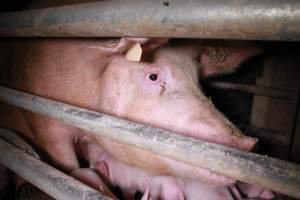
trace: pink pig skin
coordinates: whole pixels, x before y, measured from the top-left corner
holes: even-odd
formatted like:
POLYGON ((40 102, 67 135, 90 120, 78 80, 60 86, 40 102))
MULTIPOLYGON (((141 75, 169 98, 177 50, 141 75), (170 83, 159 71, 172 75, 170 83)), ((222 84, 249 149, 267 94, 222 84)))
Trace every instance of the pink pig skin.
POLYGON ((93 187, 103 192, 103 182, 107 182, 110 187, 115 186, 119 186, 121 189, 125 199, 133 199, 134 194, 138 191, 144 193, 142 200, 153 200, 157 199, 172 200, 199 200, 224 200, 243 199, 242 196, 250 198, 272 199, 274 196, 272 192, 261 188, 244 183, 238 182, 238 184, 232 185, 230 187, 222 186, 217 186, 206 183, 200 180, 180 179, 173 176, 159 175, 151 174, 135 167, 129 166, 119 161, 109 154, 103 149, 89 136, 85 136, 80 139, 79 145, 85 159, 89 161, 89 168, 80 169, 75 171, 80 171, 81 180, 86 180, 93 187), (94 171, 98 171, 100 176, 98 176, 94 171))
MULTIPOLYGON (((127 119, 165 129, 196 138, 248 151, 255 145, 257 140, 243 135, 219 112, 202 92, 198 85, 198 74, 205 76, 204 70, 211 65, 198 58, 205 55, 208 49, 214 47, 202 41, 187 42, 180 44, 172 43, 162 46, 167 40, 154 40, 142 38, 121 39, 123 40, 55 39, 28 39, 22 42, 18 41, 12 46, 12 58, 6 66, 11 67, 1 69, 3 79, 1 83, 10 87, 23 91, 85 108, 106 113, 127 119), (134 44, 134 42, 140 42, 145 49, 142 60, 138 63, 125 60, 124 52, 134 44), (150 75, 155 75, 156 79, 151 81, 150 75)), ((5 114, 0 115, 0 125, 15 130, 32 143, 36 144, 49 158, 51 163, 66 172, 70 172, 79 168, 77 155, 82 153, 74 151, 76 144, 84 136, 89 134, 81 130, 67 125, 62 122, 12 107, 0 103, 0 112, 5 114)), ((222 185, 232 184, 235 180, 187 165, 171 159, 100 137, 94 138, 105 151, 115 159, 128 165, 136 167, 149 174, 179 177, 179 179, 197 180, 222 185)), ((225 61, 214 68, 227 69, 236 67, 245 59, 257 54, 259 50, 253 45, 244 46, 239 43, 223 43, 227 56, 225 61)), ((4 50, 9 52, 9 48, 4 50)))
MULTIPOLYGON (((79 169, 75 170, 75 173, 83 180, 88 180, 89 184, 90 185, 97 189, 98 185, 103 192, 103 182, 109 183, 108 186, 119 186, 122 190, 125 199, 132 199, 134 195, 137 191, 144 193, 142 200, 153 200, 157 199, 172 200, 185 200, 183 199, 195 200, 200 198, 204 200, 208 200, 212 199, 217 200, 227 200, 233 198, 227 187, 221 186, 215 186, 199 181, 187 179, 180 179, 175 177, 163 175, 156 175, 148 173, 135 167, 129 166, 119 161, 109 154, 96 143, 95 143, 91 137, 87 136, 80 139, 80 149, 84 154, 85 159, 89 161, 89 168, 79 169), (95 174, 95 170, 98 171, 102 179, 95 174), (80 175, 78 172, 80 170, 80 175)), ((74 172, 72 172, 73 176, 74 172)))

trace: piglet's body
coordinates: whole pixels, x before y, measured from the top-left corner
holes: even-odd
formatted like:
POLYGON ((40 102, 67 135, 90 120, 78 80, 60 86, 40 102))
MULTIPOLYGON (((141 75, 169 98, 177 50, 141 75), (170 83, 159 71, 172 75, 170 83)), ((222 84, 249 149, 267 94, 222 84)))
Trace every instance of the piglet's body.
MULTIPOLYGON (((152 40, 138 39, 103 40, 48 39, 17 42, 13 48, 13 54, 9 64, 9 69, 1 68, 5 73, 3 84, 16 89, 96 111, 106 113, 127 119, 165 129, 196 138, 248 151, 254 146, 257 140, 245 136, 215 108, 198 86, 198 73, 203 76, 214 75, 219 72, 230 71, 245 59, 254 55, 259 51, 255 46, 246 44, 246 48, 239 43, 231 42, 222 44, 222 51, 226 55, 224 59, 212 62, 205 59, 214 54, 213 51, 220 52, 219 47, 199 41, 195 41, 178 44, 165 44, 167 40, 152 40), (124 52, 137 42, 141 43, 144 51, 140 62, 133 62, 126 59, 124 52)), ((84 136, 90 134, 73 127, 68 126, 62 122, 4 105, 0 108, 2 113, 10 113, 1 116, 0 125, 17 131, 41 149, 50 159, 52 163, 61 169, 70 172, 80 168, 76 157, 83 153, 74 149, 84 136)), ((235 180, 198 168, 130 146, 124 145, 106 138, 92 138, 112 158, 121 163, 139 169, 150 176, 159 176, 176 177, 182 180, 207 182, 211 184, 224 185, 232 184, 235 180)), ((115 164, 107 164, 108 170, 113 169, 115 164)), ((110 170, 117 174, 118 170, 110 170)), ((149 191, 144 187, 143 192, 149 191)))
POLYGON ((173 176, 161 175, 155 175, 132 166, 129 166, 119 161, 109 154, 93 141, 91 137, 85 137, 80 140, 81 151, 85 153, 86 160, 89 160, 89 168, 80 169, 74 170, 71 174, 80 180, 94 180, 92 186, 97 189, 103 185, 103 180, 111 186, 119 186, 121 189, 125 199, 133 199, 133 197, 137 191, 142 192, 143 194, 142 200, 153 200, 157 199, 172 200, 195 200, 199 199, 206 200, 229 200, 233 198, 227 187, 223 186, 216 186, 205 183, 200 180, 181 179, 173 176), (95 180, 98 176, 94 175, 95 171, 101 174, 102 179, 95 180))
POLYGON ((272 199, 274 197, 273 193, 267 190, 244 183, 239 183, 228 186, 218 186, 204 182, 199 179, 179 178, 174 176, 160 175, 155 175, 132 166, 129 166, 116 159, 99 146, 90 136, 85 136, 79 141, 80 150, 85 158, 85 159, 89 161, 89 168, 83 168, 75 170, 71 173, 72 175, 80 180, 93 180, 92 187, 101 191, 105 191, 103 188, 103 181, 111 187, 114 186, 119 186, 125 199, 133 199, 133 197, 137 191, 143 193, 142 200, 153 200, 157 199, 172 200, 224 200, 243 199, 243 197, 252 198, 272 199), (95 173, 98 172, 102 179, 95 173))

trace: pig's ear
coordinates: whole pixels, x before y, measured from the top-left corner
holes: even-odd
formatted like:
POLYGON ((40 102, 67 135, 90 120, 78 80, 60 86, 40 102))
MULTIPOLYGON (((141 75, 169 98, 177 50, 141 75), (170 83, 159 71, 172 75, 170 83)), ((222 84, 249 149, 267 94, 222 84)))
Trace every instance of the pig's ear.
POLYGON ((235 41, 225 41, 221 43, 206 44, 204 45, 201 53, 197 59, 200 64, 199 75, 203 78, 220 75, 220 74, 229 73, 233 72, 242 62, 258 54, 262 51, 257 45, 256 43, 235 41))
POLYGON ((140 43, 144 52, 145 51, 153 50, 165 44, 170 39, 164 38, 123 38, 119 39, 110 39, 105 42, 103 42, 99 45, 92 45, 88 47, 91 48, 97 49, 103 54, 109 55, 112 54, 121 54, 132 47, 135 43, 140 43))
POLYGON ((109 39, 101 40, 97 42, 92 42, 86 46, 84 46, 81 50, 81 54, 84 59, 93 63, 98 63, 96 64, 100 67, 99 68, 106 66, 106 64, 110 62, 111 58, 115 55, 122 54, 129 50, 133 45, 137 43, 141 44, 142 50, 145 51, 149 51, 157 48, 167 43, 168 39, 162 38, 117 38, 115 39, 111 38, 109 39))

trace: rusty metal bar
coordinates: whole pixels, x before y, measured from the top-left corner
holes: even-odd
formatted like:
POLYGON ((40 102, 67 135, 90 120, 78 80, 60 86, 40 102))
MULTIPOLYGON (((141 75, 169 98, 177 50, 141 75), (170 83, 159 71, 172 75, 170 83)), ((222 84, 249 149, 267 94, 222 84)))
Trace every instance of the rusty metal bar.
POLYGON ((142 0, 138 1, 134 0, 112 0, 93 3, 81 4, 35 10, 31 10, 12 13, 4 13, 0 15, 0 35, 8 37, 108 37, 163 37, 233 39, 274 40, 279 40, 300 41, 300 1, 288 0, 270 0, 266 1, 256 0, 212 0, 208 1, 204 0, 175 0, 153 1, 142 0))
POLYGON ((293 197, 300 198, 300 166, 296 164, 252 153, 240 151, 239 150, 195 139, 164 130, 137 123, 100 113, 32 95, 10 89, 0 86, 0 100, 9 104, 34 112, 59 119, 66 123, 93 133, 93 134, 106 137, 122 143, 138 147, 142 149, 186 163, 194 166, 199 167, 243 181, 252 184, 258 185, 293 197))
POLYGON ((89 200, 111 200, 111 198, 103 196, 101 193, 87 186, 73 178, 65 174, 50 166, 28 153, 27 152, 27 147, 24 149, 20 149, 15 146, 14 142, 16 142, 16 145, 20 144, 24 145, 19 138, 15 138, 15 136, 12 136, 13 132, 3 128, 0 128, 0 147, 1 156, 0 157, 0 163, 28 181, 42 190, 52 197, 59 200, 80 200, 84 199, 89 200), (5 141, 7 140, 13 140, 11 141, 5 141), (12 142, 13 144, 9 143, 12 142))
POLYGON ((217 81, 211 81, 207 84, 210 86, 217 89, 232 90, 251 93, 259 95, 277 98, 290 100, 294 100, 297 99, 298 93, 297 89, 284 89, 271 87, 243 84, 229 82, 217 81))

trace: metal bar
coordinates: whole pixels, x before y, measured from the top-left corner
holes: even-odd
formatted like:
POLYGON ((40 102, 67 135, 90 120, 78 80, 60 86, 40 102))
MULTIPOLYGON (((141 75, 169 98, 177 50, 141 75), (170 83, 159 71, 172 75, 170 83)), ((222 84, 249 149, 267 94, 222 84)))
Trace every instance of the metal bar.
POLYGON ((129 121, 115 117, 47 99, 28 94, 0 86, 0 100, 12 105, 34 112, 59 119, 66 123, 93 133, 97 136, 102 136, 158 154, 198 167, 203 168, 221 174, 252 184, 258 185, 293 197, 300 198, 300 166, 296 164, 248 152, 239 151, 239 150, 195 139, 164 130, 129 121))
POLYGON ((211 81, 207 84, 210 86, 219 89, 230 90, 234 90, 244 92, 251 93, 259 95, 277 98, 291 100, 295 100, 297 97, 298 93, 296 89, 283 89, 271 87, 264 86, 260 86, 244 84, 233 83, 229 82, 217 81, 211 81))
MULTIPOLYGON (((0 159, 0 163, 33 184, 52 197, 59 200, 80 200, 84 199, 89 200, 111 200, 111 198, 103 196, 101 193, 87 186, 73 178, 61 172, 29 154, 24 150, 22 150, 0 138, 0 150, 1 154, 0 159)), ((6 129, 0 128, 1 135, 10 135, 14 133, 6 129)))
POLYGON ((266 1, 256 0, 170 0, 163 1, 131 0, 110 0, 91 3, 24 11, 12 13, 4 13, 0 15, 0 35, 8 37, 108 37, 170 37, 193 38, 236 39, 271 40, 279 40, 300 41, 300 1, 288 0, 270 0, 266 1))

